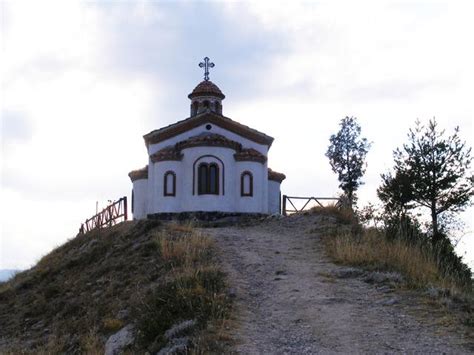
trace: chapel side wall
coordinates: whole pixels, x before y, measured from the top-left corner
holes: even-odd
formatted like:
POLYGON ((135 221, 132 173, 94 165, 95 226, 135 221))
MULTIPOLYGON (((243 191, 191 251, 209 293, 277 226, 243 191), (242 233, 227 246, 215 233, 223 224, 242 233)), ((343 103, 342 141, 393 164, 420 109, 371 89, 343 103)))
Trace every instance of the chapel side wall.
POLYGON ((268 197, 268 211, 270 214, 281 213, 280 208, 280 201, 281 197, 280 192, 281 183, 272 180, 268 180, 268 192, 269 190, 268 197))
POLYGON ((267 213, 266 194, 266 184, 261 183, 266 177, 266 165, 258 162, 245 161, 241 161, 236 163, 236 179, 235 183, 236 199, 236 208, 238 212, 247 213, 267 213), (241 174, 246 171, 251 172, 253 177, 253 196, 241 196, 241 174))
POLYGON ((270 191, 269 193, 268 174, 268 160, 264 165, 264 169, 261 184, 262 184, 263 194, 262 201, 263 205, 262 209, 264 213, 271 214, 270 210, 269 201, 269 197, 270 191))
POLYGON ((259 144, 253 141, 227 130, 222 128, 215 124, 212 123, 206 123, 202 125, 183 133, 156 144, 149 144, 148 151, 149 155, 153 154, 159 150, 166 147, 171 146, 179 142, 200 134, 203 133, 210 133, 219 134, 224 136, 231 140, 233 140, 242 144, 244 148, 252 148, 267 156, 269 148, 266 144, 259 144), (205 128, 207 124, 211 124, 212 127, 210 131, 205 128))
POLYGON ((133 200, 134 198, 133 205, 133 219, 143 219, 147 217, 147 201, 148 183, 148 179, 139 179, 134 181, 133 182, 133 200))
POLYGON ((151 163, 151 170, 152 170, 150 183, 150 187, 149 191, 151 203, 150 203, 148 212, 149 214, 158 213, 181 212, 180 208, 182 205, 182 201, 184 197, 182 165, 184 164, 180 161, 158 161, 160 162, 151 163), (175 172, 176 179, 176 183, 175 196, 164 196, 164 177, 167 171, 175 172))

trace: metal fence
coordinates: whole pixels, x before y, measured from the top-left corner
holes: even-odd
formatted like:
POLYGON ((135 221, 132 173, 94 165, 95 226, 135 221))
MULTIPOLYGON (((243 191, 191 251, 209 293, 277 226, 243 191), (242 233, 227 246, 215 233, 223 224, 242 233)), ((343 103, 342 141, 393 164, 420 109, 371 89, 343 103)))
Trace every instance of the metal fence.
POLYGON ((119 223, 127 220, 127 197, 123 197, 118 200, 112 203, 106 207, 100 212, 85 221, 81 226, 79 232, 83 234, 95 229, 99 229, 105 227, 109 227, 115 225, 119 223))
POLYGON ((328 202, 333 202, 337 208, 341 207, 341 202, 339 198, 329 197, 303 197, 291 196, 283 195, 282 202, 282 214, 286 216, 288 214, 301 212, 317 206, 322 207, 328 206, 328 202))

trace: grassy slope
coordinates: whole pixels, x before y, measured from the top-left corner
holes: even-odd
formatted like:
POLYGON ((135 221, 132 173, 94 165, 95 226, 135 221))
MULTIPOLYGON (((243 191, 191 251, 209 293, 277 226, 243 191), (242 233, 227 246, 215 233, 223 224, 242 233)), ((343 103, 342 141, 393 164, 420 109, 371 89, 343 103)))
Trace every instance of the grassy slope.
POLYGON ((385 271, 398 272, 403 276, 405 281, 401 286, 406 288, 424 291, 428 290, 435 291, 439 294, 439 302, 444 303, 449 297, 451 306, 450 312, 456 311, 457 315, 461 322, 471 327, 474 325, 474 295, 472 287, 472 283, 466 284, 458 279, 455 274, 447 274, 442 272, 436 261, 436 257, 431 250, 417 245, 408 243, 402 239, 389 240, 383 232, 370 228, 365 228, 359 225, 352 214, 348 211, 343 211, 331 208, 316 208, 311 212, 324 214, 334 217, 339 223, 335 229, 328 230, 323 239, 326 251, 333 261, 339 264, 360 267, 366 270, 374 271, 385 271))
MULTIPOLYGON (((174 225, 163 226, 153 221, 126 222, 106 230, 96 231, 76 237, 44 257, 30 270, 20 273, 7 283, 0 284, 0 352, 28 352, 33 349, 37 352, 78 352, 101 353, 108 337, 128 323, 135 324, 138 329, 137 341, 132 350, 156 350, 165 345, 163 334, 168 328, 182 320, 193 319, 198 320, 198 328, 203 329, 226 318, 229 308, 224 292, 224 276, 216 263, 214 250, 211 240, 198 234, 192 228, 174 225)), ((194 339, 199 339, 197 346, 203 348, 213 346, 214 337, 206 337, 206 332, 196 330, 194 339)))

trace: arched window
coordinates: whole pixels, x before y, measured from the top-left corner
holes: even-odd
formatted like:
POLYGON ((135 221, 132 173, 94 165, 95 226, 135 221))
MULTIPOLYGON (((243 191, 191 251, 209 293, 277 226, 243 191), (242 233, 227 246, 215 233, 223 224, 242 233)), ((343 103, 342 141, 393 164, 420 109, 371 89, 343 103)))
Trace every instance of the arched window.
POLYGON ((176 194, 176 174, 172 171, 167 171, 164 175, 164 196, 175 196, 176 194))
POLYGON ((198 110, 199 103, 196 101, 195 100, 192 104, 192 110, 191 115, 193 116, 197 114, 198 110))
POLYGON ((203 163, 199 165, 198 172, 198 194, 205 194, 207 193, 208 179, 208 164, 203 163))
POLYGON ((219 195, 219 166, 215 163, 201 163, 198 168, 198 194, 212 194, 219 195))
POLYGON ((246 171, 241 174, 241 196, 253 196, 253 177, 251 173, 252 172, 246 171))
POLYGON ((207 109, 210 108, 210 101, 206 100, 203 102, 203 107, 207 109))
POLYGON ((219 169, 217 165, 218 164, 213 163, 209 165, 209 190, 208 190, 210 194, 219 194, 219 169))

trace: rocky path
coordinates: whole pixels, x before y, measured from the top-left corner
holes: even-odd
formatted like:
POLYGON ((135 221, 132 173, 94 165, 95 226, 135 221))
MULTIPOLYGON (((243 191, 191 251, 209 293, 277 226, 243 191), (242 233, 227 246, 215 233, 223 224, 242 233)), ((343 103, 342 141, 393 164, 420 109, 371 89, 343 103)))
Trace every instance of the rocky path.
POLYGON ((473 350, 460 333, 453 333, 449 327, 440 326, 435 315, 430 315, 429 311, 413 302, 408 302, 388 286, 367 283, 360 277, 341 277, 347 269, 334 265, 324 255, 318 232, 308 233, 313 229, 325 230, 324 220, 317 216, 301 216, 266 222, 256 226, 207 229, 206 233, 213 235, 221 251, 223 263, 236 296, 235 300, 238 317, 238 326, 231 331, 236 344, 231 352, 245 354, 301 354, 334 353, 352 354, 361 353, 433 353, 466 354, 473 350))

